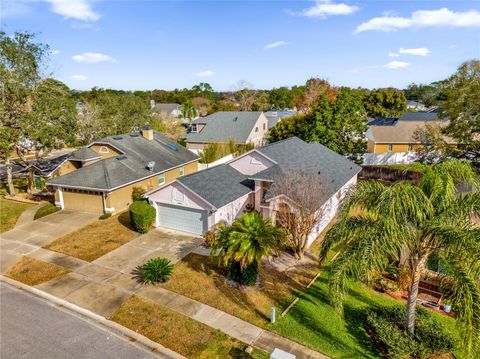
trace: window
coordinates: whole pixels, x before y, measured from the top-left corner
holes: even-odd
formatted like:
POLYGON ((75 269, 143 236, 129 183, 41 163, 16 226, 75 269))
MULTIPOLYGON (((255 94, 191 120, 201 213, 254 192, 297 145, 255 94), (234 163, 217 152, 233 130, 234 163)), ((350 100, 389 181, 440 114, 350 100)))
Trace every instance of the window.
POLYGON ((263 130, 266 130, 266 125, 267 124, 263 123, 263 130))
POLYGON ((163 174, 158 175, 158 184, 161 185, 165 183, 165 173, 161 173, 163 174))
POLYGON ((182 167, 184 166, 180 167, 179 172, 179 176, 184 176, 184 167, 182 167))
POLYGON ((193 132, 197 132, 197 124, 192 124, 191 127, 191 131, 193 132))
POLYGON ((413 149, 413 145, 412 144, 408 144, 408 151, 412 151, 413 149))
POLYGON ((255 132, 258 132, 258 127, 255 127, 255 132))
POLYGON ((101 146, 99 151, 104 154, 109 153, 109 151, 108 147, 104 146, 101 146))
POLYGON ((388 144, 388 151, 391 152, 392 152, 393 146, 392 144, 388 144))

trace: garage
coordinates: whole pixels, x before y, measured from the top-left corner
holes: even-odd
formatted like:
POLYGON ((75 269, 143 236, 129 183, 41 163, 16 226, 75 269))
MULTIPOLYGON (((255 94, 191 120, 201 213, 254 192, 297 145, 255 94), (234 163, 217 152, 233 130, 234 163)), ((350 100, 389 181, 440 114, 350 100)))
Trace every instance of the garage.
POLYGON ((162 203, 157 202, 157 226, 166 228, 200 235, 207 231, 208 227, 208 216, 207 211, 162 203))
POLYGON ((63 197, 64 209, 74 210, 86 212, 91 212, 96 213, 103 214, 103 201, 101 192, 92 192, 64 189, 63 192, 63 197))

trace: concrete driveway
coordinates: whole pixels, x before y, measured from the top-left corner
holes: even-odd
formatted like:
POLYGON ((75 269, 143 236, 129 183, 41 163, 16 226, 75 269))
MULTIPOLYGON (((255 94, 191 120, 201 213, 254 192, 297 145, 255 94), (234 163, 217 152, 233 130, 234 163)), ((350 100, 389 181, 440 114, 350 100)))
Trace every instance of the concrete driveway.
POLYGON ((93 263, 99 266, 107 268, 127 274, 131 274, 132 270, 152 258, 161 257, 169 259, 174 264, 201 245, 203 238, 172 231, 158 229, 154 229, 149 232, 125 244, 117 249, 94 261, 93 263))
POLYGON ((58 238, 83 227, 87 225, 98 218, 98 214, 67 210, 63 210, 36 220, 28 221, 15 227, 11 230, 0 234, 0 246, 1 250, 0 263, 0 271, 2 272, 7 268, 14 264, 21 256, 48 244, 58 238))

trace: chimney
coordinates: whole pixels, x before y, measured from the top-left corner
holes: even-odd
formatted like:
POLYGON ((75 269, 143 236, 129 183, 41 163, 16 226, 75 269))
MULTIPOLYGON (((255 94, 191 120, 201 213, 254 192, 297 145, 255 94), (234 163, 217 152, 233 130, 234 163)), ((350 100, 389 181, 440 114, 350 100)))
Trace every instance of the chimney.
POLYGON ((143 137, 150 141, 154 139, 153 129, 148 125, 147 125, 143 127, 142 132, 143 137))

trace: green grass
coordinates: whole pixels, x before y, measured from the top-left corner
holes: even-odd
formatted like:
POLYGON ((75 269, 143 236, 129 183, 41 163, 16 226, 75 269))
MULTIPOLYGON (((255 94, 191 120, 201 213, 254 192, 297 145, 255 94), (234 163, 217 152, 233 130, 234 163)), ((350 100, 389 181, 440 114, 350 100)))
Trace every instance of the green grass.
MULTIPOLYGON (((398 305, 400 302, 379 294, 364 285, 357 282, 353 285, 350 283, 348 292, 345 296, 344 307, 344 319, 340 318, 329 303, 328 292, 328 277, 326 268, 310 288, 299 294, 300 300, 289 312, 286 316, 278 321, 275 325, 275 329, 278 333, 334 358, 378 358, 379 354, 376 350, 363 326, 366 309, 377 307, 398 305)), ((440 322, 458 338, 458 333, 455 328, 455 323, 453 319, 436 313, 431 312, 440 322)), ((461 357, 456 352, 457 358, 461 357)))
POLYGON ((48 215, 56 212, 60 210, 60 208, 51 203, 49 203, 39 208, 35 214, 34 219, 35 220, 44 217, 48 215))
POLYGON ((11 229, 15 226, 15 224, 20 216, 24 211, 32 206, 32 204, 23 203, 14 201, 6 200, 0 197, 0 234, 11 229))

